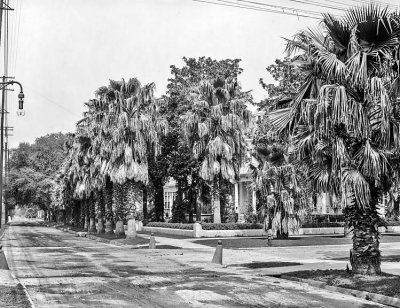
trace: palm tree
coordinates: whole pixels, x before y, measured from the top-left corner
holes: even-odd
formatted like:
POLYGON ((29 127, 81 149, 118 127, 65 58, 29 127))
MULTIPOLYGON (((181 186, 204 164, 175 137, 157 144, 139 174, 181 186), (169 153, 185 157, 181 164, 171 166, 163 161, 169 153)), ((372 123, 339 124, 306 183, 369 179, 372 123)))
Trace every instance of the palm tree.
POLYGON ((218 78, 213 80, 201 82, 197 90, 193 94, 193 99, 194 103, 193 107, 183 118, 183 126, 188 146, 193 149, 193 155, 195 159, 200 161, 201 165, 199 175, 204 180, 212 187, 212 192, 214 223, 221 223, 220 206, 220 187, 222 179, 233 182, 239 179, 239 169, 245 150, 244 131, 248 125, 250 118, 250 112, 246 107, 246 103, 249 99, 248 95, 240 92, 240 87, 235 79, 226 80, 218 78))
POLYGON ((384 194, 388 192, 392 183, 395 170, 398 166, 399 142, 399 102, 395 100, 399 94, 399 46, 400 20, 399 15, 373 5, 349 9, 344 17, 338 18, 329 14, 325 14, 320 29, 299 32, 292 40, 288 40, 287 51, 298 54, 299 68, 306 76, 306 80, 285 116, 276 116, 275 122, 277 132, 285 128, 293 134, 294 152, 297 157, 307 168, 308 176, 316 192, 329 192, 340 198, 344 205, 348 224, 354 230, 353 245, 350 260, 355 274, 377 274, 381 272, 378 227, 382 222, 377 210, 384 194))
POLYGON ((110 111, 104 118, 103 123, 104 129, 112 136, 107 146, 110 150, 110 158, 108 162, 107 174, 115 185, 114 193, 119 224, 116 232, 123 234, 123 226, 122 222, 128 212, 130 215, 130 220, 134 219, 136 212, 136 205, 138 197, 138 188, 139 183, 147 185, 149 180, 148 171, 148 159, 150 152, 155 153, 155 158, 160 152, 160 139, 166 133, 167 123, 159 114, 160 101, 154 98, 155 85, 152 83, 142 87, 139 81, 135 77, 127 82, 123 80, 120 82, 110 81, 108 96, 111 100, 110 111))
POLYGON ((257 162, 253 167, 253 176, 255 188, 258 194, 258 198, 265 221, 269 228, 277 232, 278 238, 288 238, 289 231, 296 232, 301 226, 301 224, 304 219, 308 208, 311 203, 310 192, 310 186, 305 179, 306 177, 305 168, 300 164, 296 163, 292 153, 292 147, 287 136, 273 134, 270 127, 268 117, 259 125, 254 140, 255 149, 253 155, 257 162))

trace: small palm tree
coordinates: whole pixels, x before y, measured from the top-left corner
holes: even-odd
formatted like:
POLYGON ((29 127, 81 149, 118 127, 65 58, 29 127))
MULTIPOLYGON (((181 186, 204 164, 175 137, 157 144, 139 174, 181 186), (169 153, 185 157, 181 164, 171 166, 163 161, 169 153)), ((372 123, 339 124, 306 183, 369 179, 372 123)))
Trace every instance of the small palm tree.
POLYGON ((244 131, 249 124, 250 116, 250 111, 246 109, 246 104, 249 100, 248 96, 240 91, 240 87, 235 79, 227 80, 219 78, 213 80, 201 82, 198 88, 193 94, 192 98, 194 102, 193 108, 183 117, 183 126, 187 143, 193 150, 193 155, 195 159, 200 161, 201 165, 198 175, 212 187, 213 213, 215 223, 221 223, 220 208, 220 187, 222 179, 234 182, 239 179, 239 170, 245 150, 244 131))
POLYGON ((301 224, 305 217, 307 210, 311 203, 310 194, 311 187, 306 180, 306 171, 304 167, 296 162, 292 154, 292 147, 287 137, 282 135, 278 136, 272 133, 267 116, 264 122, 260 124, 254 139, 255 149, 253 154, 258 163, 253 169, 254 184, 259 197, 259 202, 264 213, 264 218, 266 222, 273 231, 277 231, 278 238, 288 238, 289 231, 296 232, 301 226, 301 224))

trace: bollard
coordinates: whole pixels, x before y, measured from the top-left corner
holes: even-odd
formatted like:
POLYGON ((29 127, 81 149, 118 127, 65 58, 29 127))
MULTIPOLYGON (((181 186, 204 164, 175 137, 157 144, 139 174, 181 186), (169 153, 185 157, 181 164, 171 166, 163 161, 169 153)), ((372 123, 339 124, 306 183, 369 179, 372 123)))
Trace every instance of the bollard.
POLYGON ((150 237, 149 248, 150 249, 156 249, 156 243, 154 235, 154 233, 152 232, 150 237))
POLYGON ((271 228, 270 230, 269 228, 267 232, 268 240, 268 245, 269 247, 272 246, 272 242, 273 236, 271 228))
POLYGON ((217 247, 212 260, 212 263, 221 264, 222 266, 222 251, 223 253, 222 241, 220 240, 219 239, 217 247))

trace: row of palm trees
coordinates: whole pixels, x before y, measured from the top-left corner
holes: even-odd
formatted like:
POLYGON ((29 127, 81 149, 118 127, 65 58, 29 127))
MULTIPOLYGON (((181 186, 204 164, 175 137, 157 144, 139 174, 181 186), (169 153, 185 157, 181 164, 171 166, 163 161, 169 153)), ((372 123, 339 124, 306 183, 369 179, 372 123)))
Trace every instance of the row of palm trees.
MULTIPOLYGON (((161 152, 161 144, 169 129, 165 114, 168 107, 168 99, 156 99, 154 96, 155 84, 142 85, 135 77, 126 81, 111 81, 109 86, 99 88, 96 92, 96 97, 85 104, 87 109, 82 120, 77 123, 75 134, 70 146, 68 157, 61 170, 54 193, 54 206, 67 210, 65 219, 92 231, 112 233, 115 225, 115 234, 120 235, 124 234, 124 221, 131 221, 138 217, 137 207, 147 203, 147 189, 149 185, 149 160, 156 160, 161 152)), ((234 78, 225 79, 219 78, 212 80, 202 81, 195 88, 185 89, 192 105, 188 112, 181 117, 179 124, 183 129, 186 142, 193 150, 193 157, 201 167, 198 175, 211 189, 214 211, 214 222, 220 222, 220 198, 219 194, 221 181, 226 180, 233 182, 238 179, 241 159, 245 150, 245 145, 243 133, 250 120, 250 114, 246 106, 248 96, 240 91, 240 86, 234 78)), ((135 230, 128 230, 133 236, 135 236, 135 230)), ((201 185, 197 195, 201 196, 201 185)), ((134 226, 132 222, 127 225, 134 226)))
MULTIPOLYGON (((379 228, 382 222, 378 210, 382 197, 398 184, 400 115, 399 103, 400 49, 400 14, 371 5, 363 7, 350 9, 343 18, 325 14, 319 29, 301 31, 287 42, 287 50, 295 60, 297 70, 301 71, 305 81, 287 109, 270 112, 267 116, 268 125, 264 160, 255 173, 255 186, 261 201, 266 204, 266 213, 273 226, 286 233, 288 223, 297 224, 312 195, 327 192, 340 199, 345 208, 348 225, 354 229, 351 263, 355 273, 373 274, 380 273, 379 228)), ((94 231, 96 207, 98 214, 98 231, 112 232, 114 220, 117 234, 123 233, 123 219, 135 219, 137 205, 147 199, 146 189, 149 184, 149 159, 156 159, 161 152, 162 138, 169 130, 164 111, 168 108, 168 99, 161 100, 154 97, 154 84, 142 86, 136 78, 125 82, 110 81, 110 86, 100 88, 96 93, 96 98, 88 102, 86 115, 77 125, 76 133, 60 177, 55 194, 56 203, 68 208, 73 219, 94 231)), ((245 106, 250 96, 242 92, 235 78, 218 78, 211 80, 203 80, 190 89, 182 89, 182 94, 190 103, 187 113, 181 117, 179 123, 193 159, 199 164, 198 175, 210 188, 215 222, 220 222, 220 188, 224 181, 237 182, 245 148, 244 132, 249 123, 250 113, 245 106)))

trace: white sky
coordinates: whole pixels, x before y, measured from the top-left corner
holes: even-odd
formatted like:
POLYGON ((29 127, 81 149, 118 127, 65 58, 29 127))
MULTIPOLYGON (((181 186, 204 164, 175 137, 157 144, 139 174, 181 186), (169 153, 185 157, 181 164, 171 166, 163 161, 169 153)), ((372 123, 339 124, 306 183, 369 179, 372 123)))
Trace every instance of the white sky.
MULTIPOLYGON (((290 38, 298 30, 317 25, 318 20, 214 5, 184 0, 10 0, 10 5, 16 10, 10 13, 10 74, 24 85, 26 116, 16 117, 17 104, 16 92, 9 94, 9 125, 14 127, 13 137, 10 137, 10 146, 15 147, 22 141, 33 142, 35 138, 53 132, 67 132, 73 130, 83 111, 83 103, 94 96, 94 92, 99 86, 107 85, 109 78, 118 80, 122 78, 137 77, 142 83, 155 82, 157 86, 157 97, 165 92, 167 80, 170 76, 170 65, 183 66, 182 56, 191 57, 209 56, 216 59, 231 58, 240 58, 244 71, 240 78, 244 90, 252 90, 255 100, 261 100, 265 94, 258 83, 260 77, 269 79, 265 68, 284 55, 284 37, 290 38)), ((257 0, 261 2, 294 7, 295 3, 291 0, 257 0)), ((303 9, 326 11, 322 8, 302 5, 303 9)), ((331 1, 319 0, 323 4, 331 1)))

